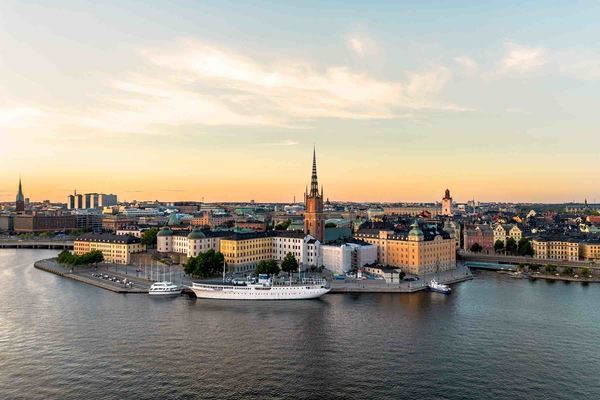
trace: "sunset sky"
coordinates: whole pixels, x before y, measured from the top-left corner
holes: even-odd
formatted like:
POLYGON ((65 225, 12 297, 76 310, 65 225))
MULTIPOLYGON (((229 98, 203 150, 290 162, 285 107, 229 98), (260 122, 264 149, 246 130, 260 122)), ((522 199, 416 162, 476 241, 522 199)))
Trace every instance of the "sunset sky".
POLYGON ((20 173, 27 198, 64 200, 71 191, 117 193, 120 199, 292 201, 294 194, 299 200, 310 177, 312 149, 316 144, 320 179, 330 200, 401 201, 438 201, 448 186, 457 201, 535 201, 546 202, 600 200, 600 2, 477 2, 234 1, 109 1, 94 2, 0 1, 0 201, 14 200, 20 173))

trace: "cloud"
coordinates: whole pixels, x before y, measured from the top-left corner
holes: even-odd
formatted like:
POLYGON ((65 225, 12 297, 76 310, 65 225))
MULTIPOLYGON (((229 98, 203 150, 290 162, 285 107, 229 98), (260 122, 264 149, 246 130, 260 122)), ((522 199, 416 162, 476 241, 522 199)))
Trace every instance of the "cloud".
POLYGON ((278 142, 264 143, 260 143, 257 145, 262 146, 294 146, 299 144, 299 142, 291 139, 289 139, 282 141, 278 142))
POLYGON ((467 56, 459 56, 454 58, 454 61, 468 71, 474 71, 478 69, 478 65, 476 61, 475 61, 471 58, 467 56))
POLYGON ((505 45, 506 53, 501 62, 500 72, 510 72, 527 73, 536 70, 548 62, 546 51, 542 48, 529 47, 510 42, 506 42, 505 45))
POLYGON ((8 129, 13 128, 21 128, 33 126, 36 126, 46 114, 46 113, 35 107, 20 105, 12 105, 8 106, 0 107, 0 128, 8 129))

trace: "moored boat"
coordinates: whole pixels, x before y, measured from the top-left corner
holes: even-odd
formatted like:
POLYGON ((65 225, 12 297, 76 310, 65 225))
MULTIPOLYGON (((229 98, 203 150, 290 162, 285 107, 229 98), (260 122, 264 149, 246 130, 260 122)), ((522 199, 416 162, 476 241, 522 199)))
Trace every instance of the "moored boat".
POLYGON ((181 288, 177 285, 176 285, 171 282, 156 282, 151 285, 148 294, 154 296, 176 296, 181 294, 181 288))
POLYGON ((438 283, 435 279, 432 279, 427 285, 430 290, 441 293, 446 294, 447 294, 451 293, 451 289, 449 286, 442 284, 438 283))
POLYGON ((321 280, 307 279, 296 282, 275 283, 268 275, 260 274, 257 283, 250 282, 234 283, 194 282, 190 288, 198 298, 215 299, 240 300, 291 300, 314 299, 318 298, 327 293, 331 290, 326 280, 321 280))

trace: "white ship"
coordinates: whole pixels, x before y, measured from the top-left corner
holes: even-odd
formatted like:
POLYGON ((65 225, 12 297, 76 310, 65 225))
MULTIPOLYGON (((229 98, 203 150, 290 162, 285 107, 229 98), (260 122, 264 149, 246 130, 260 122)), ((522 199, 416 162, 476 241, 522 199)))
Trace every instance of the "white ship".
POLYGON ((197 298, 237 300, 289 300, 316 299, 327 293, 331 290, 325 280, 305 280, 299 283, 288 283, 274 284, 272 280, 265 274, 259 274, 258 283, 245 282, 237 284, 231 283, 193 283, 190 288, 195 294, 197 298))
POLYGON ((154 282, 150 287, 149 291, 149 295, 156 296, 176 296, 181 294, 181 288, 171 282, 154 282))
POLYGON ((438 283, 435 279, 433 279, 429 282, 428 286, 430 290, 446 294, 448 294, 451 292, 451 288, 449 286, 442 284, 438 283))

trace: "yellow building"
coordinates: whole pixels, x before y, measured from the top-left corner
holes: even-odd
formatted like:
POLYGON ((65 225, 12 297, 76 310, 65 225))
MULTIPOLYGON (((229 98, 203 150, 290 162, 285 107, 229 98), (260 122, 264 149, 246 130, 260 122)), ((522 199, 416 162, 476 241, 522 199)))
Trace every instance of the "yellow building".
POLYGON ((579 242, 579 255, 581 259, 586 260, 600 260, 600 241, 588 241, 584 242, 579 242))
POLYGON ((131 254, 145 251, 146 247, 142 244, 139 238, 126 235, 98 234, 90 234, 75 239, 74 244, 74 254, 81 255, 89 252, 93 250, 98 250, 102 252, 105 262, 128 265, 131 261, 131 254))
POLYGON ((456 269, 456 241, 454 237, 454 233, 435 228, 422 228, 414 222, 408 234, 399 234, 392 231, 382 231, 362 230, 356 233, 355 237, 378 247, 378 262, 383 265, 402 268, 403 272, 420 275, 456 269))
POLYGON ((272 235, 267 231, 262 233, 238 234, 231 237, 221 239, 220 244, 220 251, 224 256, 226 264, 230 271, 235 272, 245 272, 255 270, 258 262, 273 259, 273 242, 272 235))
POLYGON ((579 259, 579 244, 575 241, 562 238, 538 238, 531 241, 534 252, 534 258, 554 260, 566 260, 575 261, 579 259))

